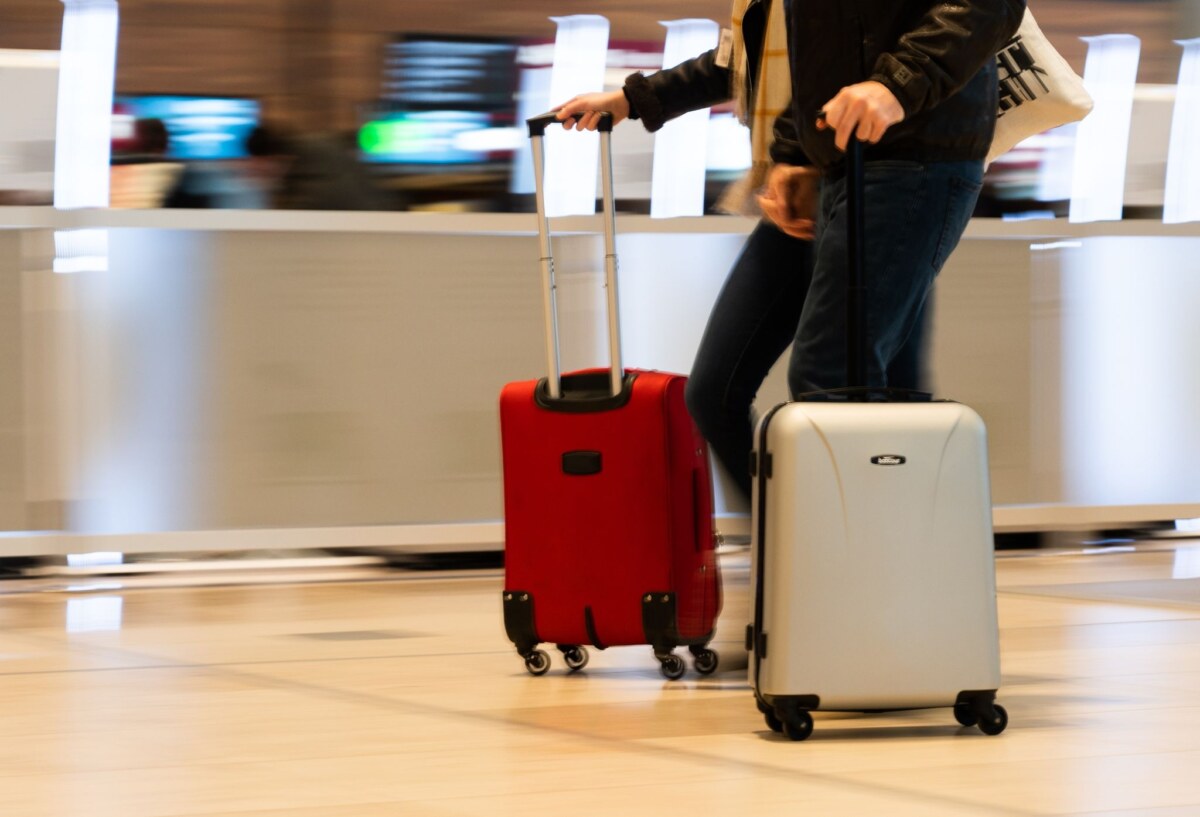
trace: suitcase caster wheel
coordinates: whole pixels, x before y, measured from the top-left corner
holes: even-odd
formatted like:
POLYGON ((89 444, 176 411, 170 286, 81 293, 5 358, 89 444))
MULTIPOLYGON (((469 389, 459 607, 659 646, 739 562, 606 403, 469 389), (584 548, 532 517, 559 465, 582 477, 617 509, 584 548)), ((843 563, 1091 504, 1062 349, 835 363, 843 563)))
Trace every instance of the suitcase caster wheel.
POLYGON ((534 676, 540 676, 545 674, 550 668, 551 663, 549 655, 544 650, 535 650, 525 657, 525 665, 528 672, 534 676))
POLYGON ((1007 713, 1004 707, 999 705, 995 705, 993 713, 981 716, 978 720, 978 725, 980 729, 984 734, 992 736, 997 735, 1004 731, 1008 723, 1008 718, 1007 713))
POLYGON ((756 705, 758 710, 764 717, 766 724, 773 732, 780 733, 783 731, 783 722, 776 714, 774 708, 768 705, 760 699, 756 698, 756 705))
POLYGON ((589 654, 585 647, 577 646, 573 646, 563 650, 564 661, 571 672, 575 672, 584 668, 589 663, 589 654))
POLYGON ((694 659, 693 664, 695 671, 702 675, 709 675, 716 671, 719 663, 719 656, 717 652, 713 650, 705 648, 694 653, 694 659))
POLYGON ((670 654, 661 659, 661 671, 664 677, 670 680, 677 680, 683 677, 686 671, 686 665, 683 659, 676 654, 670 654))
POLYGON ((793 741, 801 741, 806 739, 812 734, 814 725, 811 715, 806 712, 800 712, 795 719, 783 723, 783 731, 786 736, 793 741))
POLYGON ((953 709, 955 718, 959 724, 965 727, 971 727, 979 724, 979 718, 973 708, 968 704, 956 704, 953 709))
POLYGON ((765 711, 763 713, 766 724, 771 730, 772 732, 781 733, 784 731, 784 723, 771 711, 765 711))

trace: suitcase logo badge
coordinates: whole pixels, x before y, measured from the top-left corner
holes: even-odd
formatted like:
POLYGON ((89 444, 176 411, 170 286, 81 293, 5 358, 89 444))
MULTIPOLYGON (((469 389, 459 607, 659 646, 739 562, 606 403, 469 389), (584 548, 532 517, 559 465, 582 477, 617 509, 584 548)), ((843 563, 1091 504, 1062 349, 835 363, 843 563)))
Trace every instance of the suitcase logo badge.
POLYGON ((906 457, 899 455, 880 455, 871 458, 871 463, 876 465, 885 466, 897 466, 904 465, 907 461, 906 457))

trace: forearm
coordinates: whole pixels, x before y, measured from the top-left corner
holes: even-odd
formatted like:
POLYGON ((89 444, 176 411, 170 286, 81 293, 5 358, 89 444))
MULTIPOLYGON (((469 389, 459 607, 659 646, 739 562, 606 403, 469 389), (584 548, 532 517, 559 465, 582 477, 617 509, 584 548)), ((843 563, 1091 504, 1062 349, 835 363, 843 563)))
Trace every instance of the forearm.
POLYGON ((664 69, 650 75, 634 74, 627 78, 624 90, 630 102, 634 118, 640 118, 648 131, 657 131, 668 121, 690 111, 710 107, 731 98, 731 73, 728 68, 717 64, 716 51, 712 50, 668 69, 664 69))
POLYGON ((870 79, 881 83, 893 93, 904 109, 906 117, 932 108, 962 88, 996 53, 1018 28, 1025 9, 1025 0, 944 0, 933 5, 914 29, 902 36, 894 49, 881 55, 876 62, 870 79))

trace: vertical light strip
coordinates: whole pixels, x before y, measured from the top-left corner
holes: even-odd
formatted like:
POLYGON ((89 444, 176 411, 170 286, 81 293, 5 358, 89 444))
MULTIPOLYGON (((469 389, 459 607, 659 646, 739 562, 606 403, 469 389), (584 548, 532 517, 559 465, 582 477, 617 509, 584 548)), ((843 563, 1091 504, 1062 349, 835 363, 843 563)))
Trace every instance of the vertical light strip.
MULTIPOLYGON (((55 155, 54 205, 58 209, 106 207, 109 202, 111 131, 118 25, 118 8, 116 0, 64 0, 64 14, 60 66, 55 155)), ((93 230, 80 233, 60 231, 55 235, 56 247, 55 271, 107 270, 107 232, 93 230)))
POLYGON ((1135 87, 1141 44, 1140 39, 1128 33, 1081 38, 1089 45, 1084 72, 1084 84, 1095 103, 1093 111, 1078 125, 1069 219, 1073 222, 1120 220, 1122 216, 1129 138, 1135 87))
MULTIPOLYGON (((703 213, 709 108, 688 112, 666 124, 657 134, 655 141, 651 199, 651 216, 656 219, 683 216, 699 216, 703 213)), ((667 29, 664 51, 663 68, 669 68, 716 47, 720 28, 715 22, 705 19, 683 19, 661 22, 667 29)))
MULTIPOLYGON (((568 132, 556 125, 546 131, 546 212, 549 217, 568 215, 589 215, 595 213, 598 174, 599 138, 597 133, 568 132)), ((609 33, 609 21, 598 14, 550 18, 558 25, 550 87, 551 105, 559 105, 579 94, 603 90, 609 33)))
POLYGON ((57 122, 54 206, 60 209, 108 206, 111 128, 118 22, 117 0, 64 0, 65 9, 61 52, 57 122))
POLYGON ((1166 171, 1164 214, 1164 223, 1179 223, 1200 220, 1200 38, 1177 41, 1183 48, 1175 101, 1166 171))

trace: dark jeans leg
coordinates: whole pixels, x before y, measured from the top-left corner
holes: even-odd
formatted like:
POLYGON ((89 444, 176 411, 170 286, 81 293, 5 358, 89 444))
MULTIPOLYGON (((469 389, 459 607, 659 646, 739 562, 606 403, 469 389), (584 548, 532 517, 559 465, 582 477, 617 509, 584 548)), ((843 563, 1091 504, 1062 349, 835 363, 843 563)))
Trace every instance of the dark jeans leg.
MULTIPOLYGON (((904 349, 903 361, 923 361, 925 337, 921 315, 933 280, 965 230, 981 185, 981 162, 921 163, 902 161, 867 162, 864 204, 866 228, 864 262, 867 280, 867 385, 887 386, 889 369, 904 349)), ((823 182, 811 289, 804 303, 789 368, 789 386, 793 395, 845 386, 846 350, 845 300, 847 247, 844 177, 823 182)), ((919 378, 920 367, 909 364, 906 378, 919 378)))
POLYGON ((886 383, 892 387, 928 392, 933 391, 929 375, 927 345, 932 329, 932 319, 934 308, 934 289, 931 287, 911 333, 893 358, 887 369, 886 383))
POLYGON ((692 369, 686 392, 688 409, 716 455, 748 497, 750 493, 749 456, 752 447, 751 406, 761 383, 793 338, 810 281, 812 243, 788 237, 766 221, 758 223, 728 277, 710 315, 692 369))

